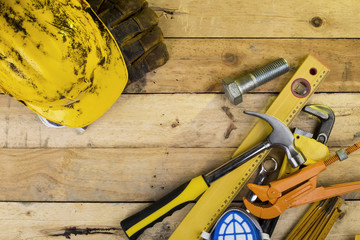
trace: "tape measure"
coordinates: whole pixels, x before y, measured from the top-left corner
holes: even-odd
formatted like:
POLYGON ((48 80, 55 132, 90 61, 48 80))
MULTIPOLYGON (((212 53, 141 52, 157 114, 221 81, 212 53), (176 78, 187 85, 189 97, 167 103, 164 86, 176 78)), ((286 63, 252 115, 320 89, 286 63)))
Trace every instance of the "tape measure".
MULTIPOLYGON (((169 239, 172 240, 181 240, 185 239, 189 240, 198 239, 203 231, 208 232, 217 220, 244 186, 263 160, 264 160, 269 151, 266 151, 250 160, 233 171, 215 182, 209 188, 200 198, 169 239)), ((316 90, 323 79, 326 77, 330 70, 316 59, 312 56, 308 56, 275 100, 265 113, 276 117, 288 126, 304 106, 310 97, 316 90)), ((258 121, 257 123, 235 152, 234 157, 260 142, 271 132, 271 128, 262 121, 258 121)))

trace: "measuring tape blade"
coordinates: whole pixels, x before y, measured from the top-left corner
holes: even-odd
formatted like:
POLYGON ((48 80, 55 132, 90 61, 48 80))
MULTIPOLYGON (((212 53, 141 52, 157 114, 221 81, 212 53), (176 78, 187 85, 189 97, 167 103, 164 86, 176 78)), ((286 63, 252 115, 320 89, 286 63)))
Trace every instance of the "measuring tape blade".
MULTIPOLYGON (((260 154, 218 180, 211 184, 210 188, 203 194, 169 239, 172 240, 189 240, 200 239, 200 236, 203 231, 209 231, 218 218, 226 209, 232 201, 244 186, 266 156, 269 151, 260 154)), ((271 115, 281 120, 284 124, 289 125, 304 106, 310 97, 316 90, 321 82, 326 76, 330 70, 316 59, 312 56, 308 56, 275 100, 266 112, 266 114, 271 115)), ((271 132, 271 128, 262 121, 258 121, 250 133, 235 152, 234 157, 255 145, 265 138, 271 132)))

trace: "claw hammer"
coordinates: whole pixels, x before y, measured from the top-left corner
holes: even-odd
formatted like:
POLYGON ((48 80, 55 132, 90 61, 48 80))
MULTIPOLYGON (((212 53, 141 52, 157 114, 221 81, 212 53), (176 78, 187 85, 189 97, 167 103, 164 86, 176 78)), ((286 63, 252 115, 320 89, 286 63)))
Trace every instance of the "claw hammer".
POLYGON ((138 238, 144 230, 163 220, 167 216, 180 209, 190 202, 196 199, 209 188, 210 184, 241 165, 255 156, 268 148, 277 147, 284 149, 289 161, 293 167, 299 166, 306 161, 305 157, 300 150, 295 147, 294 141, 295 139, 288 127, 275 117, 265 114, 245 111, 246 114, 252 115, 262 119, 269 123, 273 130, 264 141, 242 154, 230 160, 221 166, 207 174, 199 176, 182 185, 158 201, 141 211, 129 217, 121 222, 121 225, 126 234, 129 239, 134 240, 138 238))
MULTIPOLYGON (((323 144, 326 144, 328 140, 335 122, 335 115, 332 109, 325 105, 316 104, 313 104, 305 106, 305 107, 301 110, 315 117, 320 121, 320 125, 315 130, 314 134, 309 133, 305 133, 305 132, 299 129, 295 129, 294 133, 310 137, 323 144)), ((271 236, 276 226, 279 217, 272 219, 264 219, 260 220, 260 224, 263 230, 263 232, 267 233, 271 236)), ((295 171, 294 169, 289 167, 287 163, 284 163, 281 168, 279 175, 279 178, 281 178, 285 175, 289 174, 295 171)))

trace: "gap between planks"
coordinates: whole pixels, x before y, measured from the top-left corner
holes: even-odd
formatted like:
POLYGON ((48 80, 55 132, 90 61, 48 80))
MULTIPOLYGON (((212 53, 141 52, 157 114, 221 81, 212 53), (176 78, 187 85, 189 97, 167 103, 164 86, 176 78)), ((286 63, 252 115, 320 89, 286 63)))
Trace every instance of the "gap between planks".
MULTIPOLYGON (((84 239, 89 240, 101 239, 108 240, 127 240, 119 224, 122 219, 144 208, 148 204, 125 204, 93 203, 31 203, 27 204, 21 203, 4 203, 0 202, 0 238, 10 240, 40 239, 49 240, 63 239, 82 240, 84 239)), ((338 219, 327 238, 332 240, 339 239, 353 239, 354 235, 358 233, 360 206, 360 201, 346 201, 341 208, 343 212, 342 216, 338 219)), ((146 230, 139 240, 160 239, 168 239, 171 234, 193 205, 189 205, 163 220, 161 223, 156 224, 153 228, 146 230)), ((281 216, 273 235, 272 239, 278 240, 284 238, 305 212, 308 207, 306 205, 295 208, 286 210, 281 216)))

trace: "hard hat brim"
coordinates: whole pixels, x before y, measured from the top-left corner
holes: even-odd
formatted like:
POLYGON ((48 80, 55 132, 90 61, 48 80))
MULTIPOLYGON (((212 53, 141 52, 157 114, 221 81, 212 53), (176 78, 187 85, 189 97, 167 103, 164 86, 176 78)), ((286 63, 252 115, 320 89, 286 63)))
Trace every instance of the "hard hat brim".
POLYGON ((98 75, 103 77, 97 81, 96 90, 95 92, 88 92, 78 101, 68 105, 48 107, 39 106, 32 103, 25 102, 28 108, 47 119, 54 122, 68 127, 79 128, 87 126, 99 118, 114 104, 126 86, 127 72, 123 73, 123 76, 117 76, 117 78, 111 78, 103 71, 99 71, 98 75))

